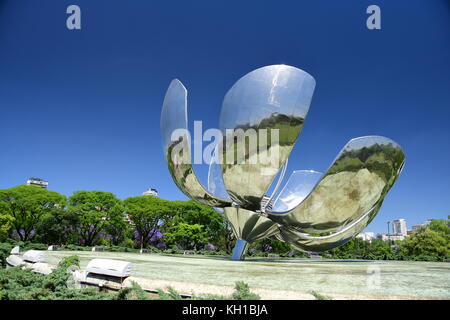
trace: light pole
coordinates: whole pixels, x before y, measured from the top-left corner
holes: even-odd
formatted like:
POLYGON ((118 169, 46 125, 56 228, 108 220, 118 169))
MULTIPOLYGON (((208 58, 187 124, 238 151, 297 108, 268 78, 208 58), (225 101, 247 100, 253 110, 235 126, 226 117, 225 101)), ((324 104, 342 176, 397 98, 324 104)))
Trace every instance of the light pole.
POLYGON ((391 221, 387 221, 387 228, 388 226, 387 233, 387 241, 389 248, 390 246, 390 237, 389 232, 390 234, 390 230, 389 226, 391 221))

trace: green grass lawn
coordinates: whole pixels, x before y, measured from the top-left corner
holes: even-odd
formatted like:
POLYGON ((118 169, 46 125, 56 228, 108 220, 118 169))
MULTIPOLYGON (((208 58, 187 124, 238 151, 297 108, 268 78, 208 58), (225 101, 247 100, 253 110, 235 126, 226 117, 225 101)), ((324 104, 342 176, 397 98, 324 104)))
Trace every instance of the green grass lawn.
POLYGON ((138 277, 185 282, 233 286, 235 282, 241 280, 249 284, 250 288, 258 288, 306 292, 313 291, 343 294, 368 294, 450 298, 450 264, 433 262, 393 261, 316 260, 302 259, 281 259, 273 260, 257 258, 241 261, 231 261, 229 257, 211 256, 184 256, 130 253, 102 252, 58 251, 54 252, 47 251, 45 255, 45 262, 56 265, 61 258, 77 254, 80 258, 83 269, 92 258, 103 258, 123 260, 133 262, 133 270, 132 275, 138 277))

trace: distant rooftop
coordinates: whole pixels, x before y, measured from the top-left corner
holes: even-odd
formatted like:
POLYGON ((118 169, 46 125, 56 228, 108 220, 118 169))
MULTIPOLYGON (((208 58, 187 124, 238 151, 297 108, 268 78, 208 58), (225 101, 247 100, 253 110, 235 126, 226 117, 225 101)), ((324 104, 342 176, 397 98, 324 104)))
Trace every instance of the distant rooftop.
POLYGON ((156 189, 152 188, 151 188, 147 190, 142 193, 143 196, 149 195, 152 196, 158 196, 158 191, 156 189))
POLYGON ((41 181, 44 182, 42 181, 46 181, 40 178, 32 177, 31 177, 27 180, 41 181))
POLYGON ((48 185, 48 182, 40 178, 32 177, 27 180, 27 185, 33 185, 41 187, 47 189, 48 185))

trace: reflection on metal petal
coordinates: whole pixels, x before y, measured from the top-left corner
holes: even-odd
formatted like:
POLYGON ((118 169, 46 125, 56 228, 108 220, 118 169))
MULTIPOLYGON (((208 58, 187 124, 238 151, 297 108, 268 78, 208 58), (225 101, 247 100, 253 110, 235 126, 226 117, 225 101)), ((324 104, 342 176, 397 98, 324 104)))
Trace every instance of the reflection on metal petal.
POLYGON ((376 136, 355 138, 345 146, 332 165, 307 197, 296 207, 286 212, 271 212, 269 216, 272 220, 292 230, 297 230, 298 232, 314 234, 333 233, 361 218, 368 211, 382 201, 400 173, 405 157, 404 153, 400 146, 388 138, 376 136))
POLYGON ((316 171, 310 170, 297 170, 292 173, 283 189, 282 190, 275 200, 271 212, 273 213, 282 212, 286 212, 291 210, 297 206, 306 198, 322 176, 322 173, 316 171))
MULTIPOLYGON (((216 146, 209 165, 208 176, 208 191, 216 197, 228 200, 231 202, 231 200, 225 188, 222 177, 221 168, 219 163, 218 148, 220 146, 216 146)), ((217 212, 221 214, 223 213, 223 208, 212 208, 217 212)))
POLYGON ((231 200, 225 188, 222 177, 221 169, 217 152, 217 146, 215 149, 209 165, 208 178, 208 191, 212 193, 214 196, 225 199, 232 201, 231 200))
POLYGON ((286 159, 286 160, 280 171, 278 179, 276 184, 270 196, 269 196, 266 201, 263 197, 263 201, 261 203, 261 207, 260 211, 263 213, 266 213, 266 211, 271 211, 274 202, 274 198, 278 193, 278 191, 284 178, 287 169, 288 163, 288 159, 286 159))
POLYGON ((163 105, 161 116, 161 129, 164 152, 168 167, 174 181, 181 191, 194 201, 210 206, 219 207, 223 207, 231 204, 231 202, 214 196, 203 187, 196 176, 191 163, 190 146, 190 137, 187 130, 187 90, 179 80, 173 80, 167 90, 163 105), (173 132, 178 132, 178 135, 172 136, 173 132))
POLYGON ((234 235, 238 239, 244 240, 250 243, 276 234, 279 232, 277 224, 263 216, 259 215, 252 211, 234 207, 224 207, 224 216, 230 223, 232 227, 234 235))
POLYGON ((374 206, 374 207, 351 224, 332 234, 324 236, 312 236, 307 234, 303 234, 289 227, 280 226, 280 234, 276 235, 279 240, 287 242, 297 249, 302 251, 317 252, 321 252, 335 248, 344 244, 354 238, 358 234, 364 230, 364 229, 376 215, 381 207, 381 202, 374 206))
POLYGON ((310 105, 315 85, 315 81, 313 77, 302 70, 287 65, 273 65, 254 70, 237 81, 224 97, 219 123, 225 140, 224 145, 227 152, 221 152, 223 181, 230 197, 242 207, 251 210, 259 210, 261 201, 272 181, 288 157, 295 142, 301 130, 310 105), (248 146, 241 142, 255 139, 261 147, 256 148, 256 144, 248 146), (272 140, 278 134, 278 141, 272 140), (247 138, 243 137, 243 132, 247 133, 247 138))

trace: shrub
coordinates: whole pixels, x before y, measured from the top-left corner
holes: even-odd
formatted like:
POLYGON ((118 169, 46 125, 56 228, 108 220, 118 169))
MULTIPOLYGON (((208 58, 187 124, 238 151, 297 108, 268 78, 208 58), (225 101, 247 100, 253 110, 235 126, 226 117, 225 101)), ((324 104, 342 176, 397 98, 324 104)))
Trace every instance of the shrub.
POLYGON ((180 294, 175 290, 171 287, 167 287, 168 292, 163 291, 162 289, 158 289, 157 291, 158 293, 159 299, 164 300, 181 300, 182 298, 180 294))
POLYGON ((126 238, 124 242, 124 246, 128 248, 132 248, 131 249, 135 248, 135 244, 136 245, 134 241, 132 239, 128 238, 126 238))
POLYGON ((72 265, 78 261, 77 257, 71 256, 62 260, 57 268, 50 275, 46 275, 33 272, 16 267, 4 269, 0 269, 0 300, 98 300, 113 299, 115 295, 108 293, 104 293, 94 289, 75 289, 67 288, 67 281, 71 275, 67 271, 67 266, 72 265))
POLYGON ((78 256, 74 255, 66 257, 59 262, 58 267, 61 268, 68 268, 72 266, 75 266, 79 267, 80 265, 80 261, 78 256))
POLYGON ((323 295, 315 291, 310 291, 309 293, 315 297, 317 301, 318 300, 332 300, 331 298, 325 295, 323 295))
POLYGON ((132 286, 130 287, 124 288, 120 290, 114 298, 114 300, 149 300, 149 296, 136 282, 132 282, 132 286))
POLYGON ((70 244, 66 246, 65 245, 64 250, 75 251, 91 251, 92 249, 91 247, 81 246, 70 244))
POLYGON ((0 243, 0 267, 4 268, 6 265, 6 258, 10 255, 10 251, 11 251, 13 247, 14 246, 8 243, 0 243))
POLYGON ((24 244, 23 249, 21 246, 21 250, 23 251, 32 250, 46 250, 48 249, 48 245, 41 243, 32 243, 28 242, 24 244))
POLYGON ((250 292, 248 284, 242 281, 237 281, 235 284, 235 291, 232 295, 232 299, 237 300, 259 300, 260 296, 256 294, 250 292))
POLYGON ((116 246, 106 246, 108 247, 104 247, 105 251, 112 252, 136 252, 139 250, 126 247, 116 246))

